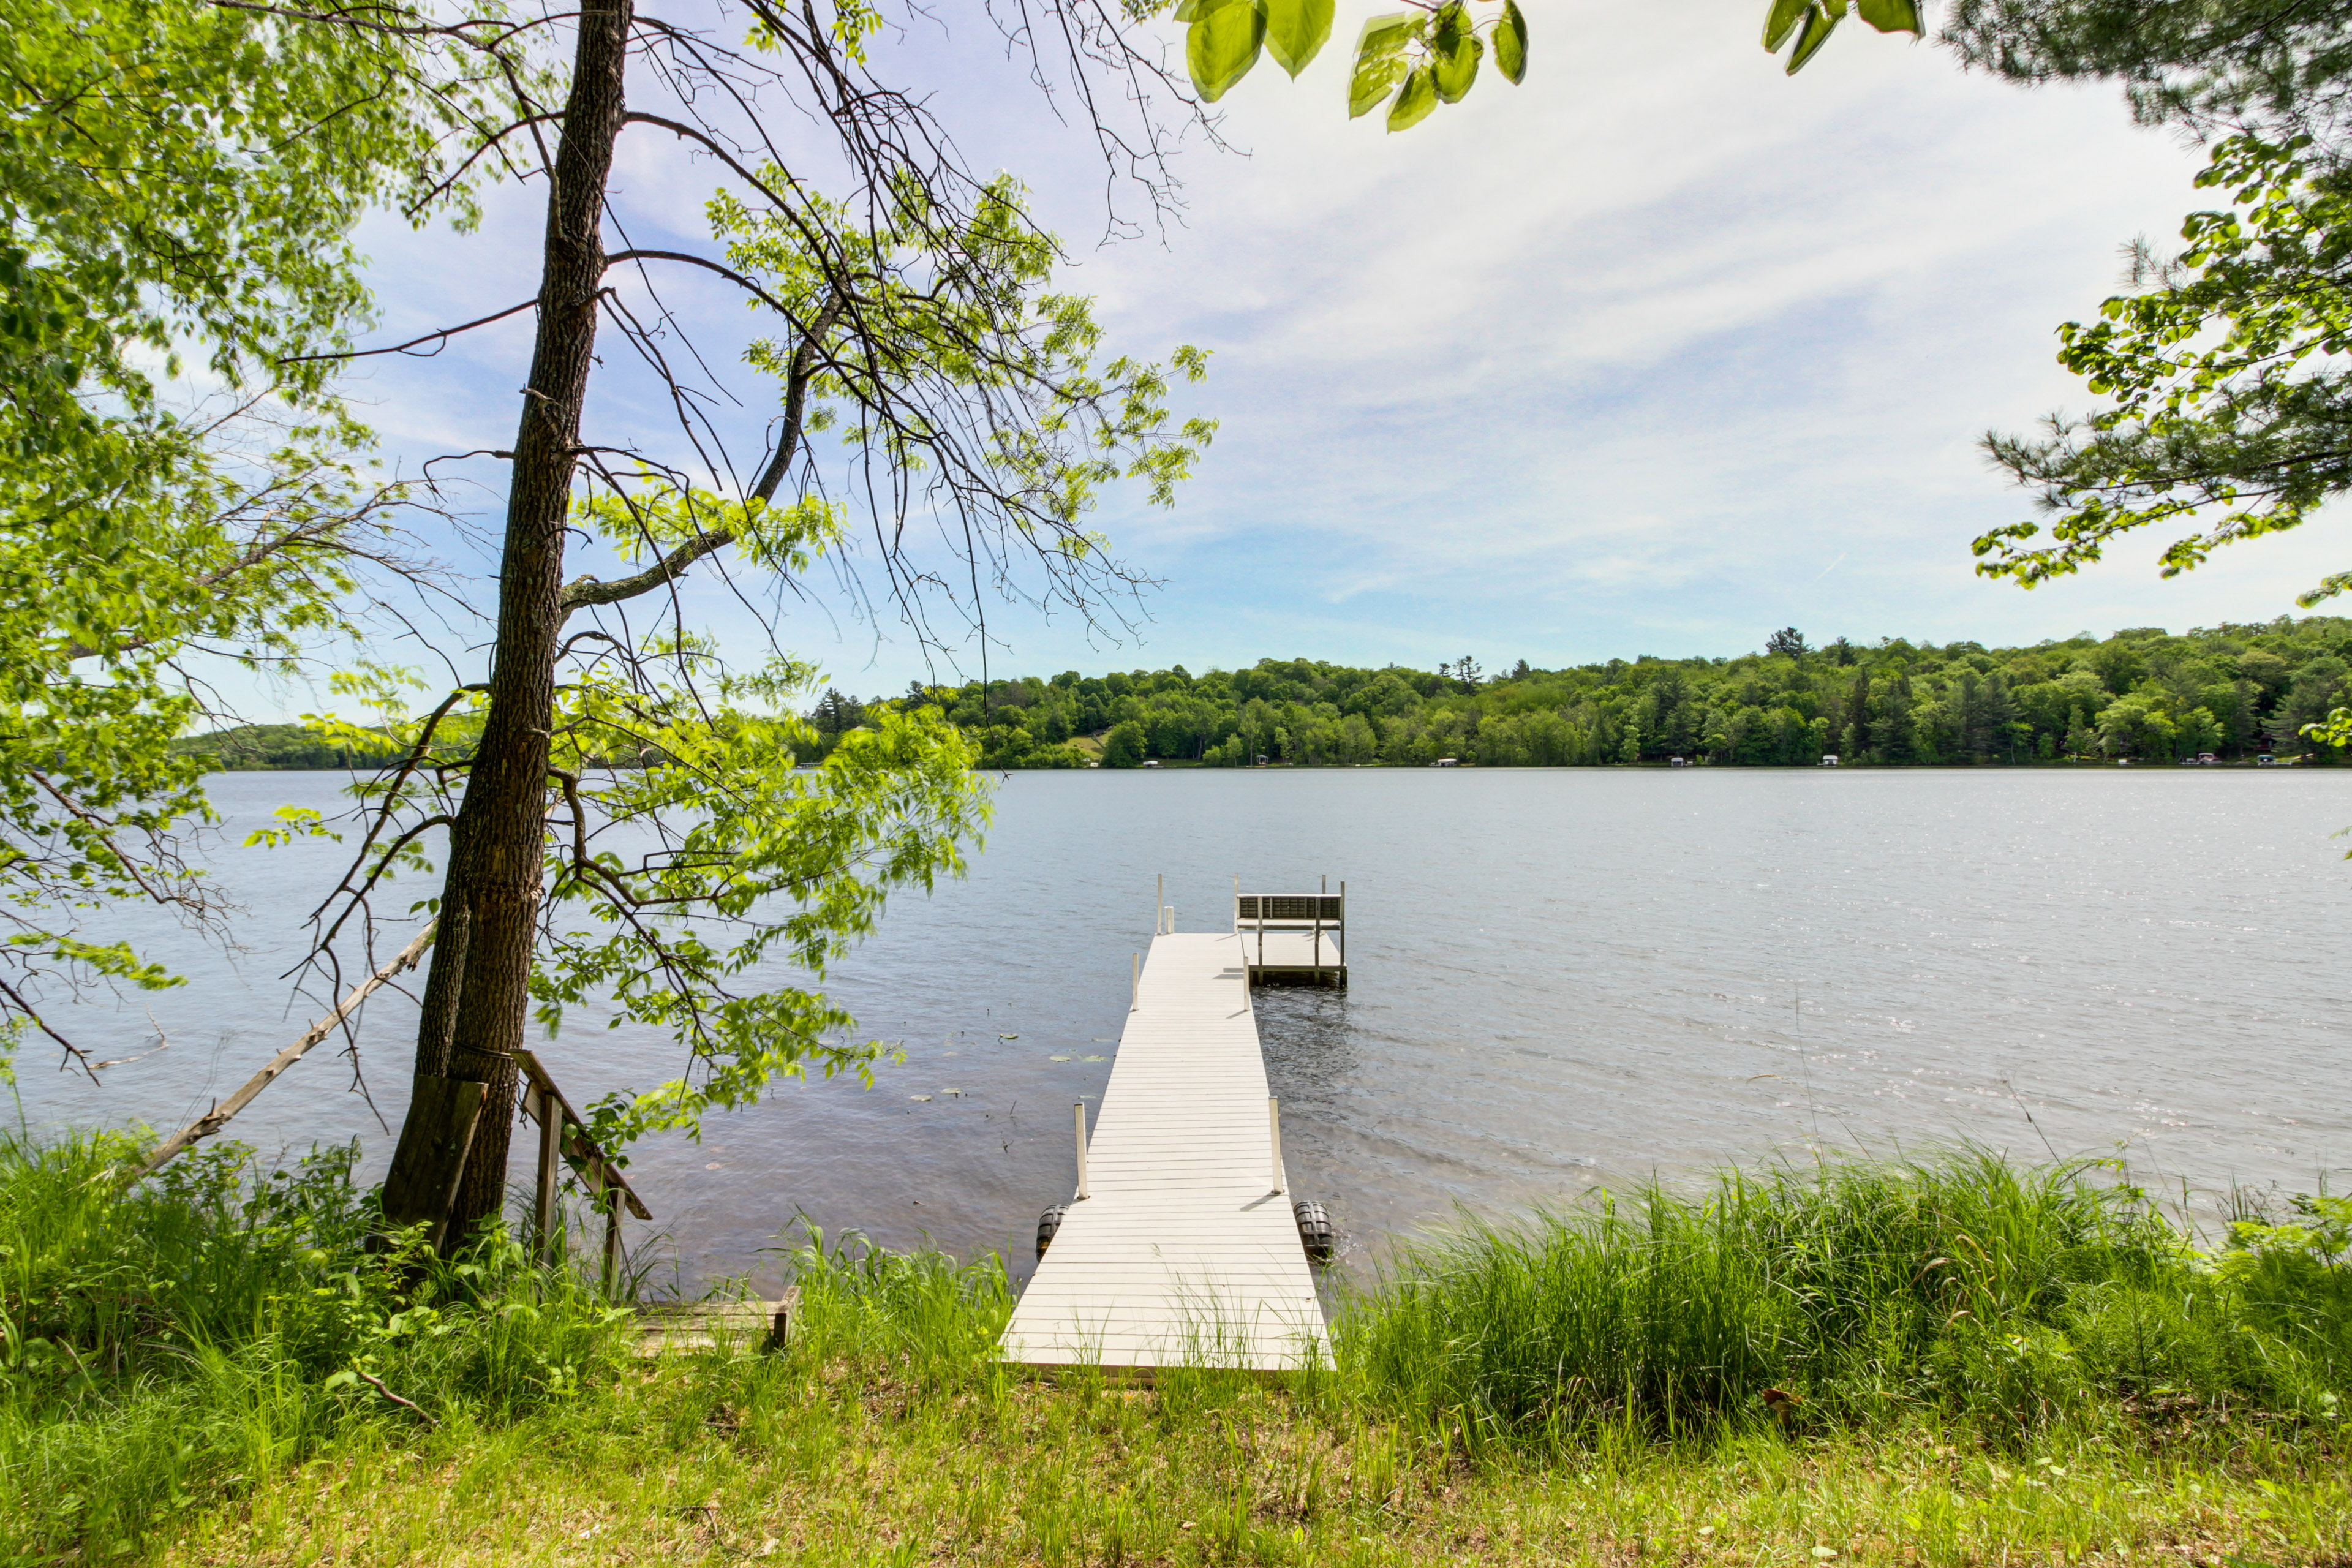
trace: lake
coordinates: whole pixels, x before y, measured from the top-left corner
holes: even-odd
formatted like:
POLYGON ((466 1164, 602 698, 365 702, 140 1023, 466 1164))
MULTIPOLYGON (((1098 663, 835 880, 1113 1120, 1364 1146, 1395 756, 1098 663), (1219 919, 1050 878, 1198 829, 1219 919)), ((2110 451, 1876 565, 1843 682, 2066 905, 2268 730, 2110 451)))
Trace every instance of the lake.
MULTIPOLYGON (((903 1247, 926 1239, 968 1257, 995 1247, 1025 1271, 1035 1215, 1073 1183, 1069 1106, 1100 1096, 1161 874, 1181 930, 1227 929, 1234 876, 1250 891, 1349 889, 1350 990, 1261 992, 1259 1016, 1296 1194, 1324 1199, 1359 1262, 1390 1236, 1467 1210, 1494 1216, 1621 1180, 1855 1146, 1883 1153, 1970 1140, 2023 1155, 2119 1155, 2140 1182, 2210 1195, 2236 1184, 2304 1191, 2352 1167, 2344 937, 2352 872, 2333 833, 2352 822, 2352 770, 1375 770, 1024 773, 1003 781, 995 826, 968 879, 898 902, 831 985, 872 1037, 904 1044, 868 1090, 851 1079, 785 1084, 761 1106, 641 1149, 630 1174, 654 1211, 664 1281, 777 1272, 769 1249, 802 1217, 903 1247)), ((279 804, 332 807, 340 774, 236 773, 213 781, 226 826, 209 862, 247 911, 244 952, 225 954, 166 927, 146 927, 152 951, 192 977, 185 988, 64 1006, 60 1025, 116 1064, 93 1087, 28 1042, 18 1065, 30 1121, 182 1123, 237 1085, 323 1009, 277 977, 300 951, 301 922, 340 863, 333 847, 236 847, 279 804)), ((358 1135, 380 1173, 405 1098, 414 1005, 387 992, 365 1014, 358 1068, 321 1047, 244 1113, 232 1133, 269 1152, 358 1135)), ((680 1052, 661 1039, 587 1026, 539 1047, 575 1104, 677 1075, 680 1052)))

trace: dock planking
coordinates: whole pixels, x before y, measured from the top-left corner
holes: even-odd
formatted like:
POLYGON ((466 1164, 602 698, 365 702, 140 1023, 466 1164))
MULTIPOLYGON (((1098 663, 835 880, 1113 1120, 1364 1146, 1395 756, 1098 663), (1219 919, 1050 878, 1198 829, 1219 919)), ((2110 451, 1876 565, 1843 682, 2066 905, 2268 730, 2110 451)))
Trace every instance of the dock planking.
POLYGON ((1235 933, 1170 933, 1154 937, 1088 1143, 1087 1200, 1072 1204, 1005 1330, 1002 1345, 1009 1360, 1038 1365, 1149 1369, 1181 1365, 1278 1371, 1328 1359, 1328 1331, 1276 1156, 1266 1077, 1246 984, 1248 955, 1235 933))

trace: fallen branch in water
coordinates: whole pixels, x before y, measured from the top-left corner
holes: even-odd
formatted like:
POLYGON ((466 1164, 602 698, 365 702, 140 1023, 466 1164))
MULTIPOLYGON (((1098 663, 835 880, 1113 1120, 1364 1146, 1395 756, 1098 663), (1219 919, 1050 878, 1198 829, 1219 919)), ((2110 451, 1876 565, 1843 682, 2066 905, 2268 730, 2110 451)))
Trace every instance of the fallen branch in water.
POLYGON ((215 1133, 308 1051, 326 1038, 367 997, 398 973, 415 965, 431 942, 437 922, 428 922, 399 954, 354 988, 333 1012, 315 1024, 299 1039, 281 1052, 233 1095, 163 1143, 129 1179, 130 1185, 150 1175, 197 1142, 215 1133))

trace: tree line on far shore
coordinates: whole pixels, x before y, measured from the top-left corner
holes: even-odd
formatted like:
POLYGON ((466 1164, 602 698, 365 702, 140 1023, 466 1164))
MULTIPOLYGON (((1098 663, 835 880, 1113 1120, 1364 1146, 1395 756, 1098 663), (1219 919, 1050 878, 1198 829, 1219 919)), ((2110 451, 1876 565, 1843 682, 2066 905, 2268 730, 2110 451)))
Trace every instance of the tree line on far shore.
MULTIPOLYGON (((2071 758, 2167 762, 2207 752, 2230 761, 2267 753, 2335 762, 2340 752, 2299 732, 2352 700, 2352 619, 2315 616, 2171 633, 2146 627, 2007 648, 1886 639, 1866 646, 1842 638, 1815 648, 1792 628, 1774 633, 1763 652, 1734 658, 1633 658, 1553 670, 1517 666, 1490 677, 1467 658, 1437 669, 1353 668, 1309 659, 1263 659, 1249 668, 1192 675, 1181 668, 920 687, 903 698, 940 706, 979 743, 983 766, 1134 766, 1150 759, 1215 765, 1425 765, 1447 757, 1481 765, 1593 765, 1685 760, 1728 765, 1812 765, 1832 753, 1847 765, 2022 764, 2071 758)), ((811 719, 822 734, 856 727, 866 706, 831 693, 811 719)))
MULTIPOLYGON (((1734 658, 1624 658, 1562 669, 1514 668, 1488 675, 1468 658, 1435 669, 1355 668, 1307 659, 1263 659, 1248 668, 1192 674, 1183 668, 914 686, 898 698, 860 700, 829 689, 804 718, 813 731, 803 760, 818 761, 885 707, 937 706, 977 745, 981 766, 1007 769, 1139 765, 1147 760, 1208 765, 1424 765, 1450 756, 1465 764, 1563 766, 1686 761, 1723 765, 1812 765, 1832 753, 1845 765, 2022 764, 2066 760, 2168 762, 2209 752, 2231 762, 2266 753, 2333 763, 2342 752, 2300 732, 2352 700, 2352 618, 2315 616, 2187 631, 2138 628, 2000 649, 1969 641, 1809 644, 1793 627, 1774 633, 1762 652, 1734 658)), ((181 742, 228 769, 373 767, 395 755, 293 725, 248 726, 181 742)))

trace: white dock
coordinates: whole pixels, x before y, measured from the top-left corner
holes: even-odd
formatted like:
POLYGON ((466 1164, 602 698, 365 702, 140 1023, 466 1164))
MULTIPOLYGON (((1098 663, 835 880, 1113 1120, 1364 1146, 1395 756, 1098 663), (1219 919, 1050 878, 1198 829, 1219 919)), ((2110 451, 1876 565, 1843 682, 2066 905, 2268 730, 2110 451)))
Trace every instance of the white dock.
POLYGON ((1216 1366, 1275 1372, 1329 1359, 1326 1323, 1293 1214, 1287 1179, 1277 1172, 1267 1081, 1248 994, 1242 939, 1232 933, 1176 933, 1154 937, 1089 1142, 1087 1200, 1073 1203, 1015 1310, 1001 1342, 1008 1359, 1041 1366, 1216 1366))

